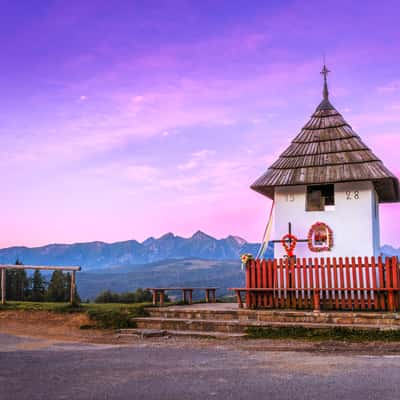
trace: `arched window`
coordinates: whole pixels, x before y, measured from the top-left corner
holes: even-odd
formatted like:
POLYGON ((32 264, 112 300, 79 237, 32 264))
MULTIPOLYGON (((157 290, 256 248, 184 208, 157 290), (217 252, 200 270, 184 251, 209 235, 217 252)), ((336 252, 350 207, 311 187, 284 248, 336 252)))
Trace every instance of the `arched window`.
POLYGON ((330 251, 333 246, 333 233, 330 227, 326 224, 322 222, 317 222, 310 228, 308 236, 308 244, 309 250, 313 252, 330 251))

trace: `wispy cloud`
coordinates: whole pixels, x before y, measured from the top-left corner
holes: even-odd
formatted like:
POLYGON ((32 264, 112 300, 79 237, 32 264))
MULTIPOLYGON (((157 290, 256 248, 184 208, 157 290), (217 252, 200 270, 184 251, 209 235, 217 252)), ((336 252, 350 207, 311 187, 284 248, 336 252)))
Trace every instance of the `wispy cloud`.
POLYGON ((400 91, 400 80, 395 80, 397 81, 393 81, 381 86, 378 86, 377 89, 378 93, 385 94, 390 94, 395 93, 400 91))
POLYGON ((195 168, 199 166, 199 164, 200 164, 211 156, 215 154, 215 150, 209 150, 203 149, 205 150, 200 150, 196 152, 192 153, 191 157, 188 161, 183 164, 181 164, 177 167, 181 170, 190 170, 195 168))

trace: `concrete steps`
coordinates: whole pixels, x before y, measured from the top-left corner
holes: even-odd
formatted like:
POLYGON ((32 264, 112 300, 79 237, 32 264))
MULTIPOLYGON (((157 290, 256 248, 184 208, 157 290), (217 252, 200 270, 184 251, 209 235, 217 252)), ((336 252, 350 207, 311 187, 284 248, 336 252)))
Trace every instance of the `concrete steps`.
POLYGON ((374 331, 389 330, 400 330, 400 315, 396 313, 358 312, 321 312, 289 310, 256 310, 240 309, 234 304, 218 304, 207 304, 209 305, 176 306, 157 308, 152 307, 147 309, 148 317, 133 318, 136 325, 137 330, 121 330, 120 335, 139 335, 143 337, 152 335, 169 336, 189 336, 226 338, 227 337, 240 337, 245 335, 248 328, 254 327, 278 329, 284 327, 300 327, 310 329, 330 329, 334 327, 351 328, 374 331))
POLYGON ((302 323, 340 325, 373 325, 380 326, 384 325, 391 326, 400 326, 400 316, 398 313, 350 312, 322 312, 304 311, 282 310, 219 310, 205 309, 170 307, 165 308, 151 308, 147 309, 149 317, 154 318, 168 319, 214 321, 240 321, 249 322, 253 321, 270 323, 274 322, 279 323, 302 323))
POLYGON ((240 338, 245 337, 245 334, 241 333, 212 332, 197 331, 189 330, 191 331, 180 330, 148 329, 144 329, 137 328, 133 329, 121 329, 118 334, 118 337, 138 336, 142 338, 151 337, 163 337, 174 336, 187 337, 210 338, 221 339, 236 338, 240 338))
POLYGON ((135 321, 138 329, 148 329, 174 331, 180 331, 215 332, 245 334, 248 327, 261 327, 270 328, 293 327, 301 327, 309 329, 328 329, 334 327, 340 327, 355 328, 365 330, 387 330, 400 329, 400 326, 386 325, 381 326, 368 324, 341 324, 321 323, 299 322, 281 322, 271 321, 229 320, 195 319, 161 318, 148 317, 144 318, 136 318, 135 321))

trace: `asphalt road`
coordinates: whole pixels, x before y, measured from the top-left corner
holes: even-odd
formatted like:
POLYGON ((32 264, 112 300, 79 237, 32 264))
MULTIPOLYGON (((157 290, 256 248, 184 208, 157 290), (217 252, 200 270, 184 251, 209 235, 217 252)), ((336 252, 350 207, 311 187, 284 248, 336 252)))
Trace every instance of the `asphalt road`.
POLYGON ((246 351, 229 348, 223 345, 208 347, 153 344, 147 341, 141 341, 128 346, 68 344, 18 338, 0 333, 0 400, 72 399, 76 400, 85 399, 101 400, 106 399, 181 399, 331 399, 400 399, 400 356, 328 354, 297 352, 246 351))

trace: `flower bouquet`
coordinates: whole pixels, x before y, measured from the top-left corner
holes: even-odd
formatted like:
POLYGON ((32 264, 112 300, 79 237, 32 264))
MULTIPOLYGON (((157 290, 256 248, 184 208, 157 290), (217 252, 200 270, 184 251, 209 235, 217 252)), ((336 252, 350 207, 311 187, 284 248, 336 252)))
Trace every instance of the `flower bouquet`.
POLYGON ((245 269, 243 268, 247 265, 248 261, 254 260, 254 258, 251 253, 248 253, 241 255, 242 269, 243 270, 245 269))

